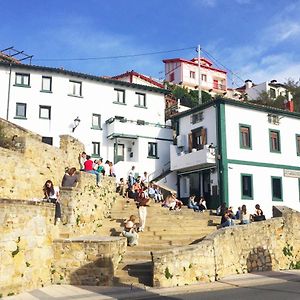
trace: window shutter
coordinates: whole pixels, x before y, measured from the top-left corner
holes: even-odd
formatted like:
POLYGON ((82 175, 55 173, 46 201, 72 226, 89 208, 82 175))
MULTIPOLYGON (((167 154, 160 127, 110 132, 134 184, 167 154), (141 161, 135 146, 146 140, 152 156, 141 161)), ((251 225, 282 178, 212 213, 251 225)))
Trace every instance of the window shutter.
POLYGON ((202 145, 206 145, 207 143, 207 128, 204 128, 204 126, 201 130, 201 139, 202 145))
POLYGON ((188 136, 188 142, 189 152, 191 152, 193 147, 193 142, 192 133, 189 133, 188 136))

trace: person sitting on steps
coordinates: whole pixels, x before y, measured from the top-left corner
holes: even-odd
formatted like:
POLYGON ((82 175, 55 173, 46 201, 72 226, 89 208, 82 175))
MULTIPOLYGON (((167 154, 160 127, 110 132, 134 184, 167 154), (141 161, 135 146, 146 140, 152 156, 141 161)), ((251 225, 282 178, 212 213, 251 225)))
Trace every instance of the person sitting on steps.
POLYGON ((127 245, 129 246, 133 246, 138 245, 138 234, 136 230, 137 228, 136 219, 138 218, 134 215, 131 215, 129 219, 125 221, 124 228, 123 232, 122 230, 122 235, 127 238, 127 245))

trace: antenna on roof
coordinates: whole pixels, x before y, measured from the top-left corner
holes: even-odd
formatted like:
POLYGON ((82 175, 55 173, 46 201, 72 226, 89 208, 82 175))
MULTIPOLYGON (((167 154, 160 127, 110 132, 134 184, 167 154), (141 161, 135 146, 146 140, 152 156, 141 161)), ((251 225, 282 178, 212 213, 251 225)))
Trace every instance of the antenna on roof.
POLYGON ((6 56, 8 60, 14 61, 15 59, 15 62, 18 62, 29 59, 29 63, 31 66, 33 55, 29 55, 25 53, 23 52, 25 51, 20 51, 14 48, 14 46, 13 46, 0 50, 0 52, 6 56))

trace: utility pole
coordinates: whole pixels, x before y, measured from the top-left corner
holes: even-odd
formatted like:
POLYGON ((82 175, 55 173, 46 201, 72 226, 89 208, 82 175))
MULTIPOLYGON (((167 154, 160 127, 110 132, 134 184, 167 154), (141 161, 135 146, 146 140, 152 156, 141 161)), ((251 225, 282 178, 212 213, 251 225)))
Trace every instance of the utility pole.
POLYGON ((198 104, 200 105, 202 104, 201 85, 201 64, 200 60, 201 56, 200 50, 201 51, 200 45, 198 45, 198 50, 197 48, 198 56, 198 104))

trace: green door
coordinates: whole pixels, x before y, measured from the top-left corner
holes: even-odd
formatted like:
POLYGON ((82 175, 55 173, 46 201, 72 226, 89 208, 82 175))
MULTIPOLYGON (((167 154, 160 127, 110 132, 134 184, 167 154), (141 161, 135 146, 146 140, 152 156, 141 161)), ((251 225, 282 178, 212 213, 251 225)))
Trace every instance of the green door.
POLYGON ((114 164, 115 164, 120 161, 124 161, 124 144, 115 143, 114 146, 114 164))

